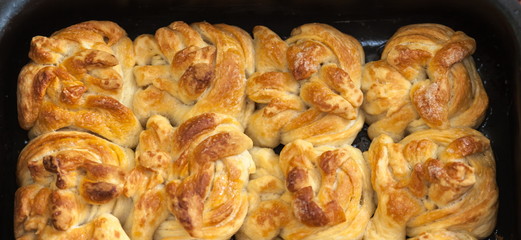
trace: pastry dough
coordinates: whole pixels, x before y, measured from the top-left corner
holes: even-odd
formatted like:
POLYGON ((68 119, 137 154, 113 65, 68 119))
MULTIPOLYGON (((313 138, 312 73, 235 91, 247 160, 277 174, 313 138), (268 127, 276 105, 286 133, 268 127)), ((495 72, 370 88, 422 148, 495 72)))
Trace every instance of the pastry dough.
POLYGON ((252 147, 252 142, 244 133, 240 123, 229 116, 213 113, 207 113, 191 118, 174 129, 165 117, 155 115, 148 120, 147 129, 141 134, 140 142, 136 151, 137 167, 130 173, 124 194, 133 199, 132 209, 125 225, 131 239, 228 239, 240 228, 247 213, 248 203, 246 188, 249 175, 256 168, 247 150, 252 147))
POLYGON ((17 175, 20 186, 16 193, 15 200, 15 238, 20 239, 83 239, 71 236, 82 236, 86 239, 92 239, 87 236, 98 236, 102 239, 115 239, 112 235, 101 238, 101 234, 111 229, 119 233, 121 239, 128 239, 125 234, 119 222, 113 215, 124 218, 124 213, 116 211, 120 196, 124 188, 126 172, 133 167, 133 152, 129 149, 125 149, 93 135, 81 132, 64 131, 45 134, 33 139, 22 151, 19 157, 17 175), (107 228, 97 230, 98 226, 103 226, 107 228))
POLYGON ((38 235, 26 235, 20 238, 16 238, 19 240, 28 240, 32 239, 43 240, 91 240, 93 239, 100 240, 104 239, 109 240, 130 240, 121 226, 119 220, 111 214, 102 214, 102 215, 85 224, 65 232, 57 230, 50 226, 46 226, 38 235))
POLYGON ((253 49, 251 37, 243 30, 233 26, 222 24, 212 25, 205 22, 201 22, 190 25, 183 22, 174 22, 167 27, 160 28, 154 35, 142 35, 135 39, 136 65, 134 72, 138 86, 143 88, 136 93, 134 104, 135 113, 143 123, 151 116, 155 114, 160 114, 167 117, 175 123, 181 123, 194 116, 208 112, 213 112, 230 115, 238 119, 243 125, 253 109, 253 105, 247 102, 245 96, 246 78, 254 72, 253 57, 253 49))
POLYGON ((20 125, 25 129, 30 130, 29 134, 31 138, 45 133, 64 128, 81 129, 93 132, 122 145, 132 147, 137 144, 138 135, 142 128, 129 107, 136 88, 131 71, 135 61, 133 52, 132 41, 126 36, 126 32, 113 22, 90 21, 74 25, 54 33, 51 37, 36 36, 32 40, 29 55, 32 61, 21 70, 18 81, 18 117, 20 125))
POLYGON ((437 231, 430 232, 426 232, 422 233, 418 236, 413 238, 409 238, 409 240, 476 240, 476 238, 464 232, 454 232, 443 230, 435 230, 437 231))
POLYGON ((474 240, 488 237, 495 225, 498 203, 498 191, 495 180, 495 164, 489 140, 471 127, 480 125, 487 107, 488 99, 471 57, 475 49, 475 41, 463 33, 438 24, 419 24, 402 27, 387 43, 381 60, 364 65, 364 51, 357 40, 326 24, 312 23, 296 27, 285 41, 265 26, 255 26, 252 37, 239 27, 223 24, 173 22, 151 34, 140 35, 132 42, 116 23, 103 21, 90 21, 71 26, 46 37, 33 37, 29 56, 32 61, 21 70, 18 81, 18 120, 32 138, 20 154, 17 168, 18 188, 15 198, 14 231, 17 240, 50 239, 129 239, 135 240, 214 239, 363 239, 410 240, 447 239, 474 240), (373 142, 365 155, 350 145, 362 128, 365 118, 370 125, 368 131, 373 142))
POLYGON ((247 93, 249 98, 259 106, 248 123, 247 133, 254 141, 255 145, 266 147, 276 147, 279 143, 286 144, 297 139, 303 139, 316 145, 331 144, 336 145, 351 144, 363 125, 363 115, 357 110, 364 100, 360 87, 362 65, 364 61, 364 54, 360 43, 355 39, 328 25, 322 24, 305 24, 293 30, 290 38, 284 41, 268 28, 261 26, 255 27, 254 32, 255 59, 256 71, 248 81, 247 93))
MULTIPOLYGON (((477 131, 469 128, 454 128, 445 130, 437 130, 433 129, 415 132, 398 143, 394 143, 391 137, 384 135, 375 138, 365 156, 372 169, 372 183, 378 199, 377 208, 366 233, 365 239, 376 239, 403 240, 406 235, 418 239, 431 239, 435 236, 451 235, 460 237, 451 239, 485 238, 491 234, 495 226, 498 203, 498 190, 496 184, 495 163, 489 140, 477 131)), ((445 239, 441 237, 434 239, 445 239)))
POLYGON ((368 133, 370 138, 374 138, 381 134, 387 134, 397 142, 408 133, 428 128, 445 129, 452 127, 477 127, 483 120, 488 104, 488 98, 471 56, 476 49, 475 40, 461 32, 456 32, 446 26, 435 24, 416 24, 400 28, 387 43, 383 52, 381 60, 366 64, 363 75, 362 88, 365 95, 365 101, 363 106, 369 126, 368 133))
POLYGON ((350 146, 340 148, 328 146, 313 147, 311 143, 301 140, 297 140, 283 147, 279 159, 271 149, 256 148, 251 151, 257 167, 256 173, 252 175, 248 188, 250 197, 250 210, 243 226, 236 237, 240 239, 274 239, 278 237, 285 239, 362 239, 369 220, 373 212, 374 208, 369 169, 359 150, 350 146))
POLYGON ((250 176, 250 180, 247 187, 248 192, 249 206, 248 214, 240 230, 234 237, 239 240, 248 240, 277 239, 284 225, 293 217, 290 205, 288 201, 284 201, 282 197, 286 191, 284 175, 280 167, 279 158, 272 149, 255 147, 250 152, 255 163, 256 167, 255 173, 250 176))

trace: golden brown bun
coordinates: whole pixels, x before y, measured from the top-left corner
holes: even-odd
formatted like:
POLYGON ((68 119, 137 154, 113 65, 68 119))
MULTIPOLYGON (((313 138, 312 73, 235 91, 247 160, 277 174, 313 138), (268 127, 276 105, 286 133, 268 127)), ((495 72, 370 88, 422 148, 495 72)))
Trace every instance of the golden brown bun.
POLYGON ((286 239, 362 239, 369 220, 374 210, 373 193, 370 183, 370 171, 359 149, 348 146, 340 148, 327 146, 315 147, 310 143, 302 140, 297 140, 284 147, 280 155, 280 161, 272 149, 254 148, 251 152, 257 167, 256 173, 252 175, 248 188, 250 203, 250 209, 244 224, 236 237, 240 239, 272 239, 279 237, 286 239))
POLYGON ((136 151, 137 167, 130 173, 125 190, 125 195, 133 199, 133 204, 129 208, 131 212, 125 224, 126 229, 132 239, 228 239, 240 228, 247 213, 248 203, 246 188, 249 174, 256 168, 247 150, 252 147, 252 142, 244 133, 240 123, 229 116, 212 113, 206 113, 189 119, 178 127, 172 127, 166 118, 156 115, 148 119, 147 128, 140 136, 140 142, 136 151))
POLYGON ((366 120, 370 124, 368 132, 370 138, 374 138, 381 134, 387 134, 397 142, 408 133, 428 128, 445 129, 452 127, 476 127, 482 122, 488 103, 488 98, 471 56, 474 52, 476 47, 475 40, 461 32, 456 32, 446 26, 435 24, 416 24, 400 28, 386 44, 381 60, 366 64, 363 75, 362 88, 365 94, 363 109, 366 114, 366 120))
POLYGON ((486 237, 494 230, 498 204, 498 191, 495 179, 495 163, 489 140, 477 131, 469 128, 454 128, 445 130, 437 130, 433 129, 415 132, 398 143, 394 143, 388 135, 381 135, 374 139, 365 156, 372 169, 372 183, 378 199, 377 209, 369 225, 365 239, 376 239, 403 240, 406 236, 432 240, 432 236, 447 234, 441 232, 452 232, 455 237, 457 232, 481 239, 486 237))
MULTIPOLYGON (((129 149, 125 149, 93 135, 81 132, 65 131, 45 134, 33 139, 22 151, 19 158, 17 173, 18 181, 21 187, 17 190, 15 198, 15 238, 20 239, 73 239, 77 235, 93 236, 97 236, 110 228, 120 233, 122 240, 126 237, 118 220, 110 214, 120 215, 114 211, 125 184, 125 173, 133 167, 133 152, 129 149), (91 232, 98 225, 107 227, 107 229, 91 232)), ((114 239, 109 236, 99 239, 114 239)))
POLYGON ((357 111, 363 100, 363 96, 360 88, 362 65, 364 61, 364 54, 360 43, 355 39, 328 25, 315 23, 303 25, 293 30, 290 38, 284 41, 268 28, 261 26, 255 27, 254 32, 255 59, 256 71, 248 81, 247 93, 249 98, 257 104, 258 108, 253 114, 248 124, 247 133, 254 141, 255 145, 266 147, 274 147, 281 143, 286 144, 297 139, 302 139, 317 145, 329 144, 336 145, 351 144, 363 125, 363 115, 357 111))
POLYGON ((126 36, 126 32, 113 22, 91 21, 74 25, 54 33, 51 37, 36 36, 32 40, 29 55, 32 61, 21 70, 18 81, 18 117, 21 127, 30 131, 30 138, 62 128, 82 129, 93 132, 124 146, 132 147, 137 144, 138 134, 142 129, 137 119, 129 108, 135 91, 135 85, 131 71, 134 64, 134 54, 131 40, 126 36))
POLYGON ((32 138, 18 158, 17 177, 20 186, 15 195, 14 231, 17 240, 52 239, 131 239, 135 240, 212 239, 298 239, 475 240, 489 236, 495 225, 498 203, 498 191, 495 180, 495 164, 489 140, 472 128, 480 124, 489 102, 471 56, 475 50, 475 41, 461 32, 436 24, 417 24, 400 28, 386 45, 381 60, 364 65, 364 51, 357 40, 326 24, 312 23, 296 27, 285 41, 267 27, 255 26, 252 37, 240 28, 224 24, 174 22, 150 34, 139 35, 133 43, 116 23, 104 21, 90 21, 71 26, 46 37, 33 37, 29 57, 33 60, 21 70, 18 81, 18 120, 32 138), (350 145, 363 126, 366 117, 369 125, 368 133, 373 142, 365 155, 350 145), (278 156, 273 149, 281 144, 285 145, 278 156))
POLYGON ((133 105, 136 114, 143 123, 151 116, 155 114, 160 114, 167 117, 173 122, 181 123, 194 116, 208 112, 213 112, 230 115, 238 119, 243 125, 253 109, 253 104, 247 104, 245 96, 246 79, 253 71, 253 50, 251 37, 242 29, 232 26, 221 24, 214 25, 204 22, 196 23, 189 25, 183 22, 173 22, 167 27, 160 28, 154 35, 141 35, 134 41, 137 65, 134 70, 138 86, 143 88, 137 92, 133 105))

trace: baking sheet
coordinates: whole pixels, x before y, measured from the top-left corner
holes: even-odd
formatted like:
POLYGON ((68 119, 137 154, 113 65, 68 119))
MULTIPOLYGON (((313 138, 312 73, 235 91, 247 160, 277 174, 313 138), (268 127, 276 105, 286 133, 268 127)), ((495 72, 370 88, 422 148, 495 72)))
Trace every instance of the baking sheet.
MULTIPOLYGON (((521 7, 513 0, 417 1, 288 1, 284 2, 266 1, 156 1, 152 2, 123 0, 110 1, 59 1, 1 0, 0 5, 0 151, 1 155, 0 184, 1 239, 13 239, 13 211, 14 193, 17 187, 15 179, 15 168, 18 154, 27 142, 26 132, 18 126, 16 108, 16 81, 19 70, 29 61, 27 55, 31 38, 37 35, 49 36, 52 32, 85 20, 111 20, 121 25, 132 38, 144 33, 154 33, 156 29, 177 20, 182 20, 188 23, 199 21, 237 25, 250 33, 255 25, 265 25, 283 37, 289 36, 292 28, 308 22, 320 22, 329 24, 358 39, 363 45, 367 61, 378 60, 386 40, 401 26, 414 23, 429 22, 440 23, 465 32, 477 40, 477 51, 473 56, 490 98, 490 105, 485 122, 479 128, 491 141, 497 164, 497 179, 500 190, 500 204, 497 229, 489 239, 518 239, 521 226, 519 222, 520 211, 519 206, 520 178, 516 172, 521 171, 518 161, 520 154, 520 127, 521 63, 521 7)), ((353 144, 365 151, 370 142, 363 131, 353 144)))

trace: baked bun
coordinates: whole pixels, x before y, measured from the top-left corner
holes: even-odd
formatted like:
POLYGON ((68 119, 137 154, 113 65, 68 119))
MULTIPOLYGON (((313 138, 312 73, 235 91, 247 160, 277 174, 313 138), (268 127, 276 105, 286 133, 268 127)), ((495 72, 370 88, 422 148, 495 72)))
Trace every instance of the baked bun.
POLYGON ((475 128, 482 122, 488 105, 488 98, 471 56, 474 52, 476 47, 475 40, 461 32, 456 32, 446 26, 435 24, 416 24, 400 28, 387 43, 380 60, 366 64, 364 69, 362 86, 365 96, 363 108, 366 114, 366 119, 369 124, 368 132, 369 138, 374 138, 381 134, 387 134, 397 142, 408 133, 429 128, 442 129, 453 127, 468 127, 475 128))
POLYGON ((340 148, 328 146, 313 147, 311 143, 301 140, 297 140, 283 147, 279 158, 271 149, 261 148, 254 148, 251 152, 257 168, 248 185, 250 208, 246 220, 236 238, 241 239, 274 239, 278 237, 285 239, 362 239, 369 220, 374 210, 373 197, 370 181, 370 171, 359 150, 350 146, 340 148))
POLYGON ((129 149, 122 148, 103 139, 87 133, 71 131, 62 131, 42 135, 32 140, 22 151, 18 161, 17 176, 20 187, 17 191, 15 197, 15 238, 20 239, 97 239, 119 239, 128 239, 119 221, 115 216, 123 217, 122 212, 117 211, 117 206, 124 188, 126 172, 133 168, 134 163, 133 152, 129 149), (101 237, 106 231, 115 230, 109 236, 101 237))
POLYGON ((178 127, 172 127, 166 118, 158 115, 153 116, 148 120, 147 129, 140 135, 140 142, 136 151, 137 166, 129 175, 125 189, 125 195, 133 199, 132 205, 128 208, 131 212, 125 223, 126 229, 132 239, 229 239, 241 226, 248 210, 248 201, 246 189, 249 175, 256 169, 248 151, 252 146, 251 140, 243 133, 243 129, 239 122, 229 116, 213 113, 206 113, 189 119, 178 127))
POLYGON ((95 133, 124 146, 132 147, 136 145, 139 132, 143 129, 129 107, 136 88, 133 80, 132 69, 134 65, 134 53, 131 40, 127 37, 125 31, 113 22, 90 21, 74 25, 54 33, 51 37, 36 36, 32 40, 29 55, 32 61, 21 70, 18 81, 18 117, 21 127, 29 131, 30 138, 49 132, 63 128, 82 129, 95 133))
POLYGON ((192 117, 208 112, 214 112, 229 115, 238 119, 243 125, 253 109, 253 104, 248 104, 245 97, 246 79, 254 71, 253 58, 253 49, 251 37, 243 30, 233 26, 222 24, 211 25, 205 22, 201 22, 190 25, 183 22, 173 22, 169 26, 158 29, 154 35, 145 34, 138 37, 134 41, 137 65, 134 69, 137 85, 142 88, 137 92, 133 105, 136 114, 143 124, 151 115, 158 114, 165 116, 175 123, 181 123, 192 117))
POLYGON ((363 125, 363 116, 358 110, 364 99, 360 87, 362 65, 364 61, 363 49, 357 40, 328 25, 315 23, 303 25, 293 30, 290 37, 285 41, 266 27, 258 26, 253 30, 254 38, 256 72, 249 78, 247 92, 249 98, 256 103, 258 107, 248 122, 247 134, 254 140, 255 145, 265 147, 274 147, 281 143, 285 144, 301 138, 316 145, 328 144, 333 145, 351 144, 363 125))
POLYGON ((378 199, 377 209, 368 227, 365 239, 376 239, 403 240, 406 235, 418 239, 469 239, 464 237, 483 239, 491 234, 495 226, 498 203, 498 190, 496 184, 495 163, 489 140, 477 131, 469 128, 454 128, 445 130, 430 129, 413 133, 398 143, 394 143, 391 137, 384 135, 375 138, 365 156, 372 168, 372 183, 378 199), (459 236, 459 238, 441 238, 445 236, 459 236))
POLYGON ((265 26, 253 28, 253 38, 245 31, 235 26, 202 22, 188 24, 178 21, 131 41, 116 23, 104 21, 88 21, 65 28, 47 37, 33 37, 29 57, 33 60, 21 70, 18 80, 18 119, 22 128, 29 130, 30 141, 19 155, 17 170, 19 188, 15 195, 14 232, 17 240, 54 239, 115 239, 150 240, 199 239, 216 240, 299 239, 398 240, 484 239, 494 230, 498 205, 498 191, 495 180, 495 164, 489 140, 473 128, 481 123, 488 104, 488 99, 471 56, 475 50, 475 41, 463 33, 437 24, 420 24, 403 27, 388 41, 381 60, 364 65, 364 51, 357 40, 327 24, 311 23, 299 26, 284 40, 265 26), (366 154, 351 145, 363 126, 367 117, 368 133, 373 142, 366 154))

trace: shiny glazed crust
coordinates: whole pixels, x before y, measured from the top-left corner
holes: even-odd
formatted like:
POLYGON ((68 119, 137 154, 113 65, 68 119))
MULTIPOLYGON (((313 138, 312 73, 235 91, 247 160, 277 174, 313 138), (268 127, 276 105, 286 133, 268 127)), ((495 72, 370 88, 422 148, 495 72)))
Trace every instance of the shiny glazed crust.
POLYGON ((126 32, 113 22, 95 21, 90 21, 74 25, 59 31, 49 37, 37 36, 32 39, 29 55, 32 61, 21 70, 18 81, 18 117, 21 127, 29 131, 30 138, 49 132, 64 128, 81 129, 93 132, 124 146, 132 147, 137 144, 138 133, 143 129, 129 107, 135 91, 135 85, 131 71, 134 64, 134 54, 131 40, 126 36, 126 32))
POLYGON ((491 233, 495 225, 498 203, 498 191, 495 180, 495 164, 489 140, 471 127, 480 125, 489 102, 471 56, 475 49, 475 41, 463 33, 438 24, 416 24, 400 28, 386 45, 381 60, 364 65, 364 53, 359 41, 328 25, 313 22, 295 28, 285 41, 265 26, 253 28, 253 38, 245 31, 235 26, 202 22, 190 24, 178 21, 131 41, 116 23, 101 21, 88 21, 61 30, 48 37, 34 36, 29 55, 32 61, 21 70, 18 81, 18 117, 21 126, 29 131, 30 141, 20 154, 17 168, 18 188, 15 198, 15 238, 24 240, 43 239, 231 239, 394 239, 401 240, 482 239, 491 233), (365 154, 350 145, 362 128, 365 119, 369 125, 368 133, 373 142, 365 154))
POLYGON ((286 144, 298 139, 302 139, 317 145, 331 144, 336 145, 351 144, 363 125, 363 115, 357 110, 364 100, 360 88, 362 66, 364 62, 364 54, 360 43, 355 39, 328 25, 322 24, 305 24, 293 30, 289 39, 284 41, 269 29, 263 26, 256 26, 253 32, 254 38, 256 71, 248 80, 247 92, 248 98, 257 103, 258 107, 251 117, 248 123, 247 134, 251 137, 256 145, 266 147, 275 147, 281 143, 286 144))
POLYGON ((133 152, 129 149, 122 148, 103 139, 87 133, 67 131, 44 134, 34 139, 24 148, 19 157, 17 174, 20 187, 15 194, 15 238, 20 239, 71 239, 78 235, 85 235, 83 239, 91 239, 98 234, 103 234, 96 231, 90 231, 94 226, 107 226, 106 232, 110 228, 118 232, 120 236, 113 239, 128 239, 118 219, 109 214, 119 215, 114 210, 119 203, 119 197, 124 189, 126 172, 132 168, 134 163, 133 152))
POLYGON ((370 125, 368 131, 369 137, 374 138, 381 134, 387 134, 397 141, 404 137, 408 133, 428 128, 445 129, 452 127, 477 127, 483 120, 488 104, 488 98, 471 56, 474 52, 476 47, 475 40, 461 32, 456 32, 446 26, 435 24, 415 24, 400 28, 386 44, 381 60, 368 63, 364 69, 362 86, 365 96, 363 108, 367 116, 366 120, 370 125))
POLYGON ((253 105, 247 102, 244 94, 247 77, 253 73, 253 47, 250 35, 240 28, 223 24, 212 25, 205 22, 201 22, 190 25, 183 22, 173 22, 169 26, 158 29, 154 35, 140 35, 134 42, 137 65, 134 69, 137 85, 142 88, 137 91, 133 105, 136 114, 143 124, 151 115, 158 114, 165 116, 175 123, 181 123, 190 118, 206 112, 213 112, 227 114, 238 119, 243 125, 253 109, 253 105))
POLYGON ((133 199, 133 205, 128 208, 131 212, 125 224, 127 231, 132 239, 229 239, 240 227, 247 213, 248 203, 246 188, 249 175, 255 168, 248 150, 252 147, 252 142, 244 133, 240 123, 228 116, 214 113, 208 113, 191 118, 176 128, 172 127, 166 118, 156 115, 148 119, 147 128, 140 136, 140 142, 136 151, 137 167, 130 172, 124 194, 133 199))
POLYGON ((279 158, 271 149, 261 148, 256 148, 251 151, 257 168, 256 173, 252 175, 248 188, 250 201, 250 210, 242 227, 236 237, 240 239, 272 239, 279 237, 286 239, 362 239, 369 220, 374 210, 369 168, 358 149, 348 146, 342 148, 321 146, 315 148, 311 143, 301 140, 296 140, 283 148, 279 158))
MULTIPOLYGON (((485 238, 492 232, 495 226, 498 203, 498 191, 495 180, 495 163, 489 140, 476 130, 465 128, 454 128, 445 130, 427 130, 415 132, 398 143, 394 143, 388 135, 381 135, 374 139, 365 156, 372 169, 372 184, 378 198, 377 209, 368 227, 365 239, 404 239, 406 235, 418 239, 431 239, 435 236, 455 236, 449 239, 485 238)), ((436 239, 446 239, 441 237, 436 239)))

